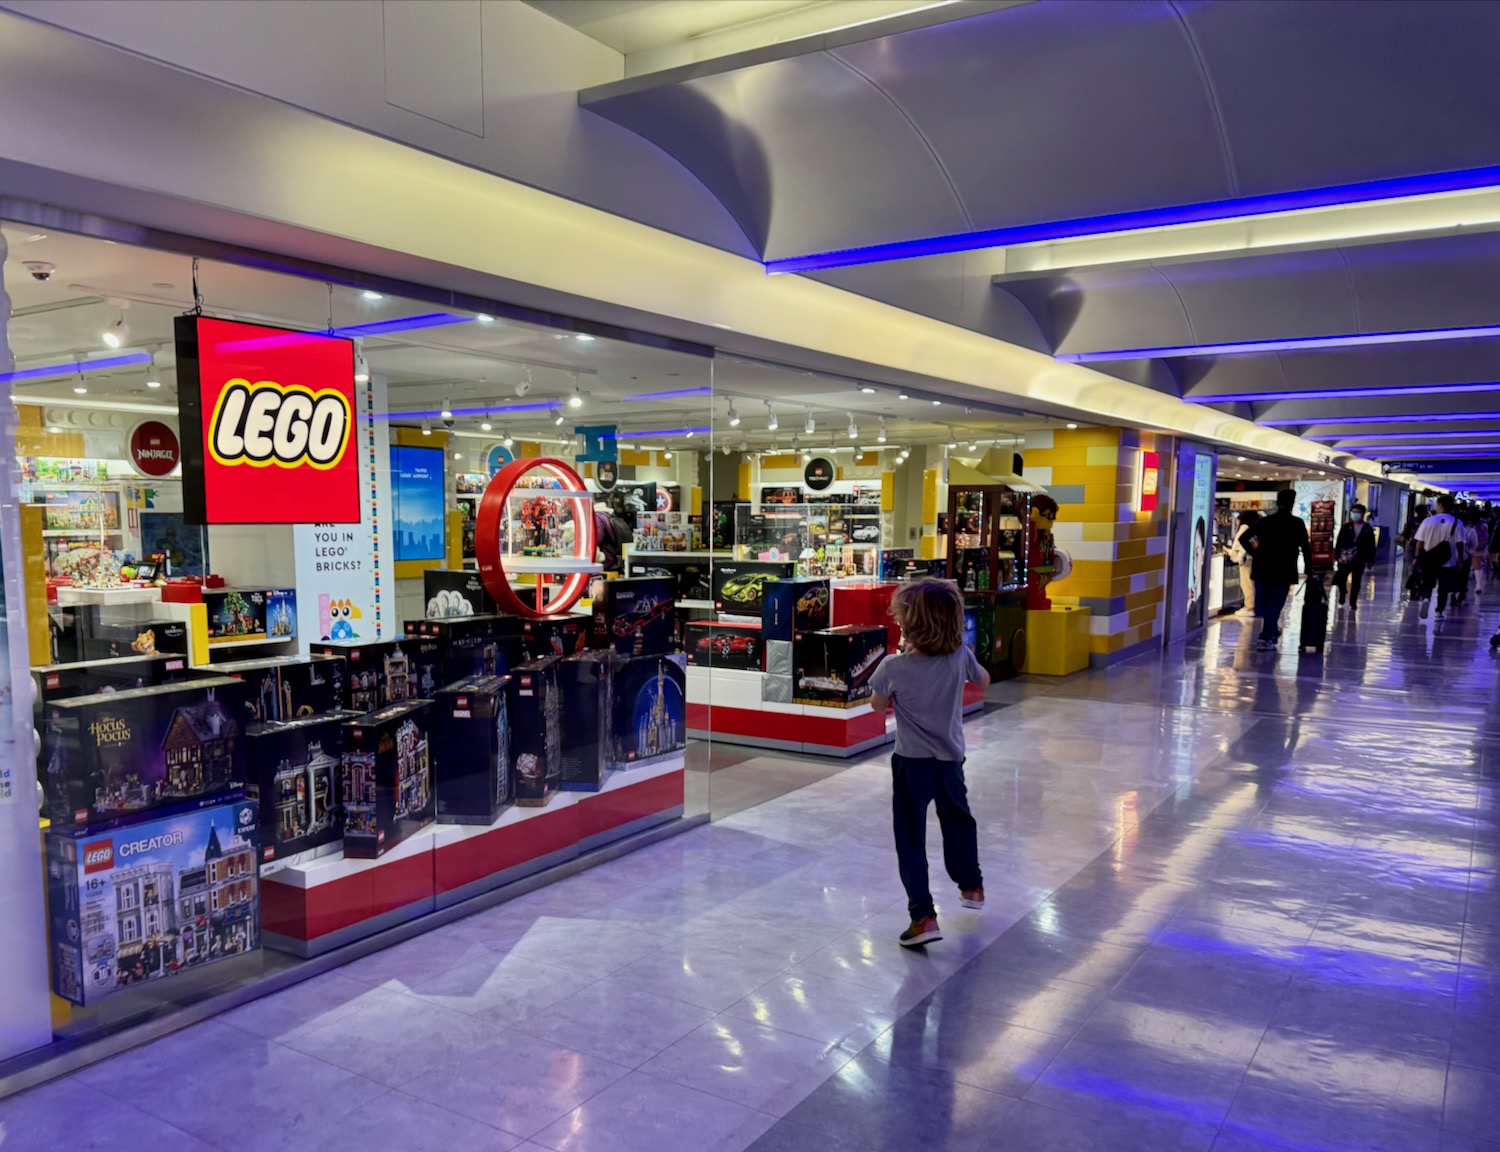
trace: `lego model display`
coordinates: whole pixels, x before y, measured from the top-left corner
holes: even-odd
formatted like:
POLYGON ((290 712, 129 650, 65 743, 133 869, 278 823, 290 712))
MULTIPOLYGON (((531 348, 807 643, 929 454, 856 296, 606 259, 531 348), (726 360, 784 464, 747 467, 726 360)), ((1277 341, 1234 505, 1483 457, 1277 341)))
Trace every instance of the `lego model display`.
POLYGON ((496 604, 485 588, 479 573, 473 570, 429 569, 423 573, 424 591, 427 619, 435 619, 476 615, 491 615, 499 612, 496 604))
POLYGON ((546 656, 520 665, 515 671, 511 716, 514 763, 513 784, 515 803, 522 807, 543 807, 550 801, 561 783, 561 705, 558 674, 559 657, 546 656))
POLYGON ((160 980, 259 948, 259 891, 256 858, 256 805, 237 800, 203 809, 145 821, 103 835, 72 830, 50 831, 46 838, 54 992, 75 1004, 89 1004, 132 986, 160 980))
POLYGON ((415 622, 421 636, 438 644, 437 689, 467 677, 506 675, 523 660, 522 621, 514 616, 478 615, 448 619, 432 619, 406 623, 409 629, 415 622))
POLYGON ((618 661, 614 669, 614 698, 609 757, 611 769, 641 766, 658 762, 686 748, 686 660, 682 655, 637 657, 618 661))
POLYGON ((796 670, 793 693, 794 703, 846 708, 865 703, 871 695, 870 679, 875 669, 887 653, 888 639, 886 627, 877 625, 848 625, 809 634, 795 649, 796 670))
POLYGON ((721 612, 741 616, 760 618, 763 608, 764 589, 772 581, 793 576, 794 563, 787 561, 726 561, 715 564, 713 575, 713 595, 714 607, 721 612))
POLYGON ((669 651, 676 633, 675 582, 671 577, 634 577, 603 582, 593 600, 593 628, 596 646, 610 647, 621 655, 631 656, 663 654, 669 651))
POLYGON ((193 674, 184 655, 158 653, 153 655, 40 666, 31 668, 35 688, 35 710, 38 731, 43 728, 44 706, 52 700, 137 689, 190 678, 193 674))
POLYGON ((830 584, 826 578, 789 578, 769 582, 763 590, 761 619, 763 635, 768 640, 800 641, 804 635, 829 627, 830 620, 830 584))
POLYGON ((290 590, 244 589, 205 590, 202 595, 208 618, 209 643, 226 643, 268 639, 271 635, 271 610, 274 604, 277 615, 278 638, 291 639, 294 635, 295 593, 290 590))
POLYGON ((306 657, 277 657, 228 662, 211 666, 214 672, 244 681, 246 685, 246 720, 254 722, 282 721, 328 713, 342 708, 345 698, 345 661, 341 655, 314 655, 306 657))
POLYGON ((643 554, 632 547, 628 563, 628 576, 633 577, 669 577, 675 581, 675 596, 680 600, 708 601, 713 598, 710 558, 705 555, 688 556, 656 552, 643 554))
POLYGON ((343 835, 339 780, 345 722, 353 717, 340 711, 330 715, 305 717, 282 722, 258 723, 247 726, 248 796, 258 804, 260 857, 263 865, 327 846, 331 851, 343 835))
POLYGON ((509 703, 514 682, 510 676, 482 676, 463 679, 437 691, 431 713, 432 768, 436 798, 436 820, 441 823, 489 825, 512 803, 511 725, 509 703))
POLYGON ((527 660, 537 660, 547 656, 564 656, 583 651, 587 648, 592 617, 571 614, 565 616, 543 619, 524 619, 523 624, 523 654, 527 660))
POLYGON ((430 701, 409 699, 345 722, 341 788, 344 814, 344 856, 354 859, 376 859, 434 820, 435 814, 429 746, 430 701))
POLYGON ((245 783, 243 682, 225 677, 212 677, 141 689, 51 701, 48 705, 44 743, 47 812, 54 824, 101 827, 126 821, 164 807, 211 803, 245 783))
POLYGON ((569 791, 597 791, 603 783, 609 766, 613 673, 617 658, 612 653, 595 651, 567 657, 556 664, 563 721, 560 742, 561 768, 561 789, 569 791))
POLYGON ((436 641, 418 636, 408 636, 399 640, 377 641, 338 641, 313 644, 313 654, 343 656, 346 661, 344 681, 344 706, 347 710, 362 713, 409 700, 429 698, 439 685, 439 647, 436 641))
POLYGON ((722 623, 691 621, 684 623, 684 647, 687 663, 692 665, 755 671, 763 671, 764 647, 761 625, 754 623, 722 623))

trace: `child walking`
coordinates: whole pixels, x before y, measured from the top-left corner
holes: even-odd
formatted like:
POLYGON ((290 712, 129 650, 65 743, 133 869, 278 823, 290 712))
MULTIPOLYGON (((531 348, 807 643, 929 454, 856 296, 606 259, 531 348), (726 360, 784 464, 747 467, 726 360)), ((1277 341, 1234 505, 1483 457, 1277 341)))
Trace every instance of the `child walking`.
POLYGON ((925 578, 901 587, 892 600, 892 614, 904 633, 901 651, 884 659, 872 676, 872 705, 878 714, 894 701, 896 724, 895 752, 892 758, 894 831, 901 879, 907 893, 911 924, 898 940, 905 947, 916 947, 942 939, 929 884, 925 839, 928 805, 935 803, 941 828, 945 869, 960 891, 960 903, 966 908, 983 908, 984 892, 977 850, 977 827, 968 805, 963 767, 966 751, 962 722, 962 698, 966 682, 988 687, 989 677, 963 642, 964 618, 962 595, 953 581, 925 578))

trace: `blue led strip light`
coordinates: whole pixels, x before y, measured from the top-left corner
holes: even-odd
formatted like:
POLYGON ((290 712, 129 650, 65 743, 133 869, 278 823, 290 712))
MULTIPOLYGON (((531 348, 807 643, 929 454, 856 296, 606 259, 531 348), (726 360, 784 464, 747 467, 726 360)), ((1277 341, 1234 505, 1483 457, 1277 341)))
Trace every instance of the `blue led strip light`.
POLYGON ((1478 339, 1500 336, 1500 326, 1491 326, 1292 338, 1199 345, 1155 347, 1054 354, 1054 360, 1063 363, 1084 363, 1138 359, 1158 359, 1203 356, 1217 356, 1289 351, 1300 351, 1380 345, 1478 339))
POLYGON ((1323 389, 1311 389, 1265 392, 1252 392, 1205 395, 1187 395, 1182 398, 1187 403, 1202 404, 1248 402, 1261 402, 1310 399, 1344 399, 1410 395, 1475 393, 1500 390, 1500 383, 1481 383, 1323 389))
POLYGON ((1320 416, 1279 419, 1260 419, 1255 423, 1268 427, 1412 423, 1436 423, 1487 420, 1500 420, 1500 411, 1464 413, 1429 413, 1415 414, 1353 415, 1342 413, 1320 416))
POLYGON ((70 361, 66 363, 17 370, 0 374, 0 383, 19 383, 75 375, 81 371, 87 373, 148 363, 152 357, 146 353, 130 353, 118 356, 70 361))
POLYGON ((1298 191, 1223 200, 976 231, 769 260, 764 263, 768 273, 792 273, 1087 236, 1262 215, 1500 186, 1500 166, 1445 173, 1395 178, 1298 191))

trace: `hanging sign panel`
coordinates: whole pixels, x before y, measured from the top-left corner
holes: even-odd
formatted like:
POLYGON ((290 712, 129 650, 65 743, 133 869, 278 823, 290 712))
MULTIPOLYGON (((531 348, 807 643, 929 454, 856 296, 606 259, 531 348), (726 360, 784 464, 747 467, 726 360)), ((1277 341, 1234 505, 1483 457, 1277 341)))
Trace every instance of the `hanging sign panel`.
POLYGON ((195 524, 313 523, 334 524, 358 523, 361 518, 357 449, 352 443, 355 411, 354 344, 348 339, 189 315, 175 319, 185 518, 195 524))

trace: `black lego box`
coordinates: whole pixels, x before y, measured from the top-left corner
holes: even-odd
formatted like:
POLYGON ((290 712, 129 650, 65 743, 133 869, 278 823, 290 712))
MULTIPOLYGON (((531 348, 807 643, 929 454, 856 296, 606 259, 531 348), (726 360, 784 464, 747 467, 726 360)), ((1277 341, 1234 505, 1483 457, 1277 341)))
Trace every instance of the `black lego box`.
POLYGON ((214 671, 244 681, 247 687, 246 700, 247 720, 258 722, 284 721, 342 710, 345 699, 345 662, 343 656, 313 655, 306 657, 274 657, 221 663, 212 666, 214 671))
POLYGON ((827 628, 830 624, 830 584, 826 578, 789 578, 773 581, 764 587, 761 619, 764 637, 768 640, 800 641, 807 634, 827 628))
POLYGON ((688 664, 729 669, 763 671, 764 647, 761 625, 753 623, 721 623, 698 621, 689 621, 684 624, 684 649, 688 664))
POLYGON ((875 669, 887 653, 888 633, 884 625, 849 625, 810 633, 794 651, 795 669, 793 699, 798 704, 845 708, 854 707, 867 701, 871 694, 870 679, 875 669))
POLYGON ((489 825, 512 803, 512 772, 510 698, 514 682, 510 676, 478 676, 460 680, 439 690, 433 702, 431 717, 432 761, 438 823, 489 825))
POLYGON ((795 566, 792 562, 744 561, 716 562, 713 572, 713 601, 716 609, 729 614, 758 618, 762 615, 764 589, 771 581, 791 577, 795 566))
POLYGON ((523 620, 523 654, 527 660, 537 660, 547 656, 564 656, 587 650, 592 617, 572 614, 554 617, 523 620))
POLYGON ((184 655, 159 653, 154 655, 39 666, 31 668, 35 689, 34 710, 39 731, 44 717, 44 706, 52 700, 130 690, 189 679, 196 675, 184 655))
POLYGON ((507 675, 522 659, 522 621, 519 617, 502 615, 482 615, 447 619, 431 619, 417 622, 421 635, 438 642, 439 688, 470 677, 507 675))
POLYGON ((664 654, 670 650, 676 633, 675 581, 668 577, 635 577, 605 581, 593 601, 593 631, 598 645, 612 647, 618 654, 629 656, 664 654))
POLYGON ((456 570, 430 569, 423 573, 426 618, 431 619, 494 614, 500 610, 485 588, 477 570, 465 569, 456 570))
POLYGON ((85 661, 111 660, 133 656, 163 654, 186 655, 188 651, 188 628, 184 622, 172 620, 157 620, 141 622, 113 623, 92 623, 81 637, 81 655, 85 661))
POLYGON ((560 690, 562 725, 560 743, 561 765, 561 789, 569 791, 598 791, 608 771, 612 707, 613 670, 618 658, 609 651, 577 654, 561 660, 556 667, 560 690))
POLYGON ((177 976, 212 963, 255 951, 260 947, 255 805, 241 798, 203 808, 145 820, 104 833, 67 829, 48 831, 46 842, 54 992, 73 1003, 88 1004, 131 987, 177 976))
POLYGON ((523 807, 541 807, 549 802, 561 783, 561 703, 558 676, 559 657, 547 656, 520 665, 513 674, 513 695, 511 699, 512 749, 514 759, 512 783, 516 805, 523 807))
POLYGON ((344 819, 343 845, 345 857, 353 859, 377 859, 434 820, 435 811, 429 746, 430 700, 410 700, 389 705, 344 723, 344 747, 341 770, 344 819))
POLYGON ((423 691, 435 691, 437 672, 437 642, 418 636, 411 636, 396 640, 376 641, 333 641, 314 644, 310 649, 315 655, 341 655, 345 659, 343 707, 362 714, 391 704, 423 698, 423 691))
POLYGON ((631 556, 628 565, 628 577, 664 577, 674 580, 677 600, 708 601, 712 598, 712 578, 710 560, 706 557, 678 556, 655 553, 641 560, 631 556))
POLYGON ((212 677, 153 687, 51 701, 48 705, 44 739, 46 808, 54 825, 96 828, 120 823, 161 809, 197 807, 212 803, 245 784, 244 683, 227 677, 212 677))
POLYGON ((345 722, 353 717, 346 712, 258 723, 247 726, 248 795, 258 806, 260 855, 262 866, 286 861, 289 857, 338 844, 343 834, 340 780, 345 722))
POLYGON ((684 655, 636 657, 619 660, 614 667, 613 706, 610 746, 610 768, 629 768, 657 762, 686 748, 686 664, 684 655))

